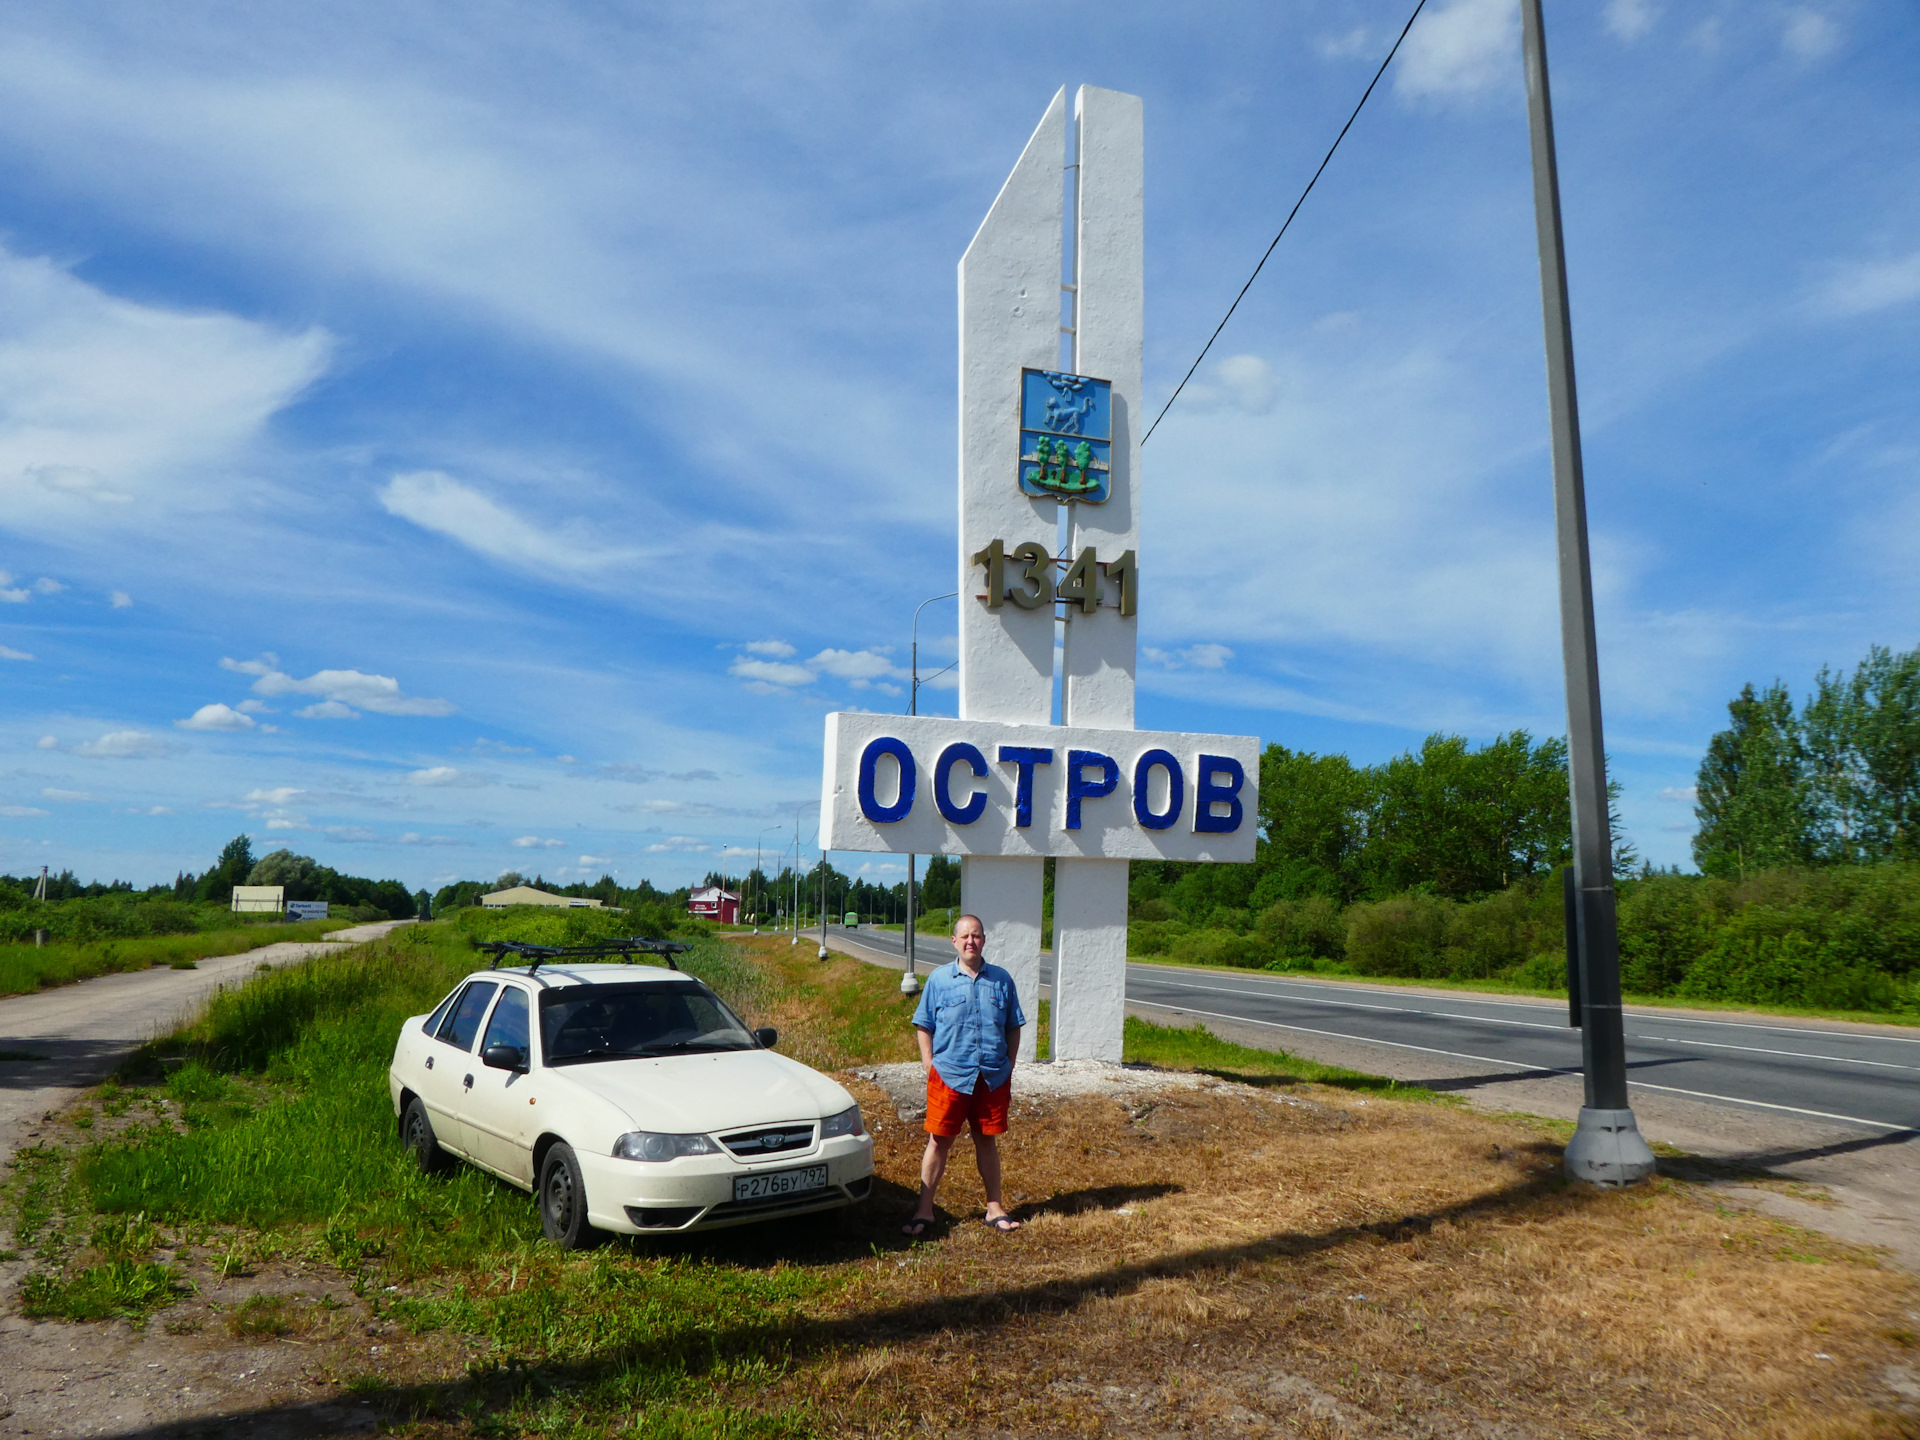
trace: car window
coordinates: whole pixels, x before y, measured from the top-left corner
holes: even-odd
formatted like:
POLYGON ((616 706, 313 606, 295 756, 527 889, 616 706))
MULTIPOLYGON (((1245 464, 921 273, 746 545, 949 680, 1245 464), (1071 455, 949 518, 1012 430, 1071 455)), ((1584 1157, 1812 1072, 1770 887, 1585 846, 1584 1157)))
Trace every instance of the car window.
POLYGON ((436 1034, 448 1011, 461 991, 461 987, 455 987, 431 1013, 423 1023, 422 1030, 426 1035, 432 1036, 436 1034))
POLYGON ((645 984, 576 986, 541 994, 541 1025, 543 1058, 548 1065, 693 1052, 750 1049, 757 1043, 736 1016, 705 988, 695 983, 658 982, 645 984))
POLYGON ((476 981, 470 983, 452 1008, 438 1032, 438 1038, 451 1044, 462 1050, 470 1050, 488 1005, 498 987, 496 982, 476 981))
POLYGON ((483 1053, 487 1047, 498 1044, 512 1045, 526 1054, 530 1049, 529 1028, 529 1007, 526 993, 514 986, 506 986, 490 1018, 481 1048, 483 1053))

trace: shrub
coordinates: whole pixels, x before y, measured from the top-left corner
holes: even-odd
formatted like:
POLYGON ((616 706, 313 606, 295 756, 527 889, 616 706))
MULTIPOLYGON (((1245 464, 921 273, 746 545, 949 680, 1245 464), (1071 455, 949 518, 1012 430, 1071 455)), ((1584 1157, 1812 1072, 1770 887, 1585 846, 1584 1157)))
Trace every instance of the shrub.
POLYGON ((1339 904, 1324 895, 1311 895, 1300 900, 1282 900, 1269 906, 1261 915, 1258 930, 1261 939, 1278 959, 1338 960, 1346 954, 1346 928, 1339 904))
POLYGON ((1408 978, 1435 978, 1447 974, 1446 941, 1454 902, 1410 892, 1379 902, 1354 904, 1347 912, 1346 956, 1349 964, 1357 973, 1408 978))

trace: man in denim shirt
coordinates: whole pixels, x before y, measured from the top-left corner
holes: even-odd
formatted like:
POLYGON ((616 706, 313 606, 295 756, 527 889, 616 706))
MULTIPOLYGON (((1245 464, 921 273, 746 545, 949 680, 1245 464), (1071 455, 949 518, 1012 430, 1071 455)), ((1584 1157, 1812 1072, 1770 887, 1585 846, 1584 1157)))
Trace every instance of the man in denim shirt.
POLYGON ((973 1131, 976 1161, 987 1197, 986 1224, 1005 1234, 1020 1227, 1004 1208, 997 1136, 1007 1131, 1012 1072, 1025 1019, 1011 974, 984 961, 984 927, 976 915, 960 915, 952 936, 958 959, 928 977, 912 1022, 927 1071, 928 1099, 925 1127, 930 1137, 922 1162, 919 1203, 902 1233, 917 1239, 934 1225, 934 1199, 955 1140, 969 1122, 973 1131))

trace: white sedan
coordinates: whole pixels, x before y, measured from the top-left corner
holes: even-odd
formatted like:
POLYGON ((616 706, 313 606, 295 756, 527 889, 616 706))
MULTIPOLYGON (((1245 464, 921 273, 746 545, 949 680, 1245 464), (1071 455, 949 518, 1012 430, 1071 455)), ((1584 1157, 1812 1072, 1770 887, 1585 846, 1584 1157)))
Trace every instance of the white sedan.
POLYGON ((874 1147, 853 1097, 839 1083, 773 1050, 772 1029, 750 1030, 706 984, 675 970, 635 964, 535 965, 473 973, 427 1015, 403 1023, 390 1071, 390 1088, 401 1137, 424 1171, 441 1170, 457 1155, 537 1195, 545 1235, 568 1249, 590 1244, 593 1230, 651 1234, 712 1228, 851 1205, 869 1194, 874 1147))

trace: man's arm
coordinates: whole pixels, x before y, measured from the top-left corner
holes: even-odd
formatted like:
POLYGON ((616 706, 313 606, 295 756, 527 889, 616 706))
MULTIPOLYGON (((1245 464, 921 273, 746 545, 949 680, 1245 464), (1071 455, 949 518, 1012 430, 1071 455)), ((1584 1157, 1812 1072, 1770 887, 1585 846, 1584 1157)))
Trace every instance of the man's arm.
POLYGON ((1017 1063, 1017 1059, 1023 1026, 1017 1025, 1009 1025, 1005 1032, 1008 1060, 1010 1068, 1017 1063))
POLYGON ((929 1067, 933 1065, 933 1038, 930 1031, 918 1026, 914 1026, 923 1065, 929 1067))

